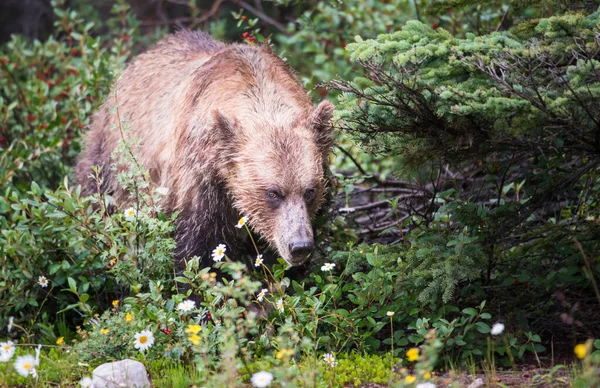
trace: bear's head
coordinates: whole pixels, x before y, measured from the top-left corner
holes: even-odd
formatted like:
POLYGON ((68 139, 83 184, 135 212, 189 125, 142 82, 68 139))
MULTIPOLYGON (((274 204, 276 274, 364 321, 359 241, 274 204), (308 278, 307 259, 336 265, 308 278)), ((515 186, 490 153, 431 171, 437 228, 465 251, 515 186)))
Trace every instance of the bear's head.
POLYGON ((322 204, 326 189, 325 169, 332 144, 330 121, 334 106, 326 100, 302 117, 290 120, 286 123, 277 125, 269 120, 248 120, 238 117, 228 117, 215 111, 215 131, 218 135, 218 142, 222 144, 220 148, 220 174, 225 181, 234 205, 242 215, 247 216, 249 224, 291 265, 301 265, 309 256, 315 247, 311 220, 322 204))

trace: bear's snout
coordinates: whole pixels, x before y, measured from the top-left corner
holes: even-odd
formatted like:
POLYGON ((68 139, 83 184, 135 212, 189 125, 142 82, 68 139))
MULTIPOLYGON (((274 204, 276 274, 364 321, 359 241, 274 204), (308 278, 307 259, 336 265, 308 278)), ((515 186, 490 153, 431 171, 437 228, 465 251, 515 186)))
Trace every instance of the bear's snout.
POLYGON ((289 248, 292 258, 294 262, 303 262, 314 249, 315 248, 313 239, 302 239, 294 241, 289 244, 289 248))

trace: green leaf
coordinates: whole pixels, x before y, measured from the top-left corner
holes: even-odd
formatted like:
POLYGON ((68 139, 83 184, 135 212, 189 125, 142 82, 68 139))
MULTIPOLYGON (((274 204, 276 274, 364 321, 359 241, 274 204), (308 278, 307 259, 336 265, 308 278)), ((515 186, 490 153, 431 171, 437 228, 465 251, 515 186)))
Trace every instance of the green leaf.
POLYGON ((476 322, 475 324, 477 331, 478 331, 483 334, 487 334, 490 333, 491 329, 489 325, 487 323, 483 322, 476 322))
POLYGON ((78 291, 77 290, 76 286, 76 282, 73 278, 69 277, 67 279, 69 285, 69 289, 73 291, 74 292, 78 291))

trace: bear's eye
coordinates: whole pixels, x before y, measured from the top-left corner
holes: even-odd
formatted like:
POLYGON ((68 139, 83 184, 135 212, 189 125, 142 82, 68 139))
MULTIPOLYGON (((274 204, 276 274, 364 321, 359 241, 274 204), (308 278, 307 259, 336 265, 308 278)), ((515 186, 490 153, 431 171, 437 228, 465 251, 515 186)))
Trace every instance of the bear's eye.
POLYGON ((312 188, 308 189, 307 189, 304 194, 304 198, 307 203, 309 203, 313 202, 316 196, 316 190, 312 188))
POLYGON ((275 189, 271 189, 266 191, 267 201, 271 204, 275 206, 283 199, 283 195, 280 191, 275 189))

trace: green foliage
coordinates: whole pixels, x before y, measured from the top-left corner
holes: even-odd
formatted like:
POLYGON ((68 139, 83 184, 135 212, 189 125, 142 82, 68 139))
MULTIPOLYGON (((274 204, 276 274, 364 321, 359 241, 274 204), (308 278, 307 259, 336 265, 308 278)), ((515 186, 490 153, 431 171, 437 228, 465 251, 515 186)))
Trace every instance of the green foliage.
POLYGON ((340 126, 366 151, 391 157, 411 171, 429 170, 433 188, 422 191, 431 201, 424 211, 402 218, 402 226, 410 228, 408 258, 422 301, 433 297, 448 301, 456 297, 479 300, 497 298, 484 290, 492 285, 507 290, 522 283, 523 291, 509 290, 515 318, 525 330, 527 310, 534 314, 545 314, 556 306, 550 300, 541 308, 525 300, 532 289, 548 300, 558 290, 591 290, 600 272, 590 266, 589 255, 597 260, 599 228, 596 195, 599 189, 598 124, 600 81, 597 76, 599 13, 568 13, 539 20, 533 32, 523 37, 518 26, 513 32, 499 32, 478 36, 470 33, 461 39, 440 28, 435 29, 416 21, 410 21, 398 31, 369 39, 356 38, 356 42, 348 45, 349 57, 365 71, 351 81, 333 81, 329 86, 341 92, 336 117, 340 126))
MULTIPOLYGON (((62 9, 60 3, 56 3, 57 28, 56 36, 67 35, 61 41, 51 38, 44 42, 28 42, 17 36, 2 48, 0 87, 0 147, 3 151, 0 163, 2 192, 0 196, 0 256, 2 260, 2 280, 0 284, 0 325, 6 325, 9 316, 40 329, 47 323, 52 324, 55 314, 74 309, 85 316, 91 316, 97 308, 107 306, 117 291, 144 284, 151 278, 164 276, 172 272, 173 224, 153 207, 158 194, 145 191, 138 196, 137 217, 131 219, 120 213, 110 214, 105 212, 108 198, 80 198, 79 189, 70 187, 67 176, 79 150, 79 138, 82 130, 89 122, 92 113, 108 91, 115 71, 123 65, 131 48, 130 36, 136 32, 125 6, 118 5, 114 7, 115 18, 108 22, 120 26, 118 34, 105 37, 111 44, 107 47, 101 38, 92 35, 94 28, 92 23, 85 24, 76 13, 62 9), (49 279, 49 287, 43 287, 37 282, 41 276, 49 279)), ((131 184, 141 171, 124 172, 131 184)))

